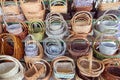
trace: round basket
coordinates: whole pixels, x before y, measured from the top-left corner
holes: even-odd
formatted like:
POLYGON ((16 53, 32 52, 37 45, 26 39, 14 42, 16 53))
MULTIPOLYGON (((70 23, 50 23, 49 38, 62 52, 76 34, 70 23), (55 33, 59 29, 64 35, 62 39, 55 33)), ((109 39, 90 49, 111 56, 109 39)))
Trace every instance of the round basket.
POLYGON ((45 31, 45 25, 43 21, 42 20, 36 21, 32 20, 34 21, 30 21, 28 28, 29 29, 29 33, 34 36, 34 39, 38 41, 41 41, 43 39, 45 31))
MULTIPOLYGON (((119 55, 120 51, 119 47, 118 46, 118 48, 117 52, 113 55, 106 55, 100 52, 98 48, 100 39, 98 38, 100 38, 102 34, 98 36, 97 36, 94 41, 92 47, 93 47, 94 55, 96 58, 102 60, 108 58, 120 58, 120 53, 119 55)), ((117 40, 116 42, 118 45, 119 46, 119 44, 119 42, 117 40)), ((112 39, 114 37, 111 38, 110 36, 111 39, 113 40, 116 40, 114 39, 116 38, 112 39)), ((108 38, 109 38, 109 37, 108 37, 108 38)))
POLYGON ((25 79, 28 80, 38 80, 36 79, 49 80, 50 78, 52 73, 52 69, 49 63, 46 61, 42 59, 35 59, 37 60, 33 60, 29 63, 28 64, 30 68, 28 68, 28 69, 25 73, 25 79))
MULTIPOLYGON (((24 59, 26 63, 28 63, 34 60, 40 59, 43 58, 43 49, 42 45, 38 42, 33 40, 28 40, 27 42, 26 40, 25 46, 31 43, 37 44, 36 45, 37 49, 38 47, 38 51, 37 54, 39 55, 33 56, 32 54, 33 52, 30 53, 29 51, 29 55, 32 55, 30 56, 26 56, 25 54, 24 59)), ((27 52, 26 50, 25 52, 27 52)), ((28 68, 28 65, 27 66, 28 68)))
POLYGON ((46 34, 50 37, 63 38, 66 36, 67 36, 68 32, 68 26, 66 22, 62 16, 63 15, 61 15, 58 13, 49 13, 46 18, 46 34))
POLYGON ((105 80, 117 80, 118 79, 119 80, 120 78, 120 72, 119 74, 120 68, 120 59, 107 59, 103 61, 106 66, 104 72, 103 71, 102 75, 105 80))
POLYGON ((50 12, 54 12, 63 13, 67 13, 68 9, 68 5, 67 0, 49 0, 50 10, 50 12), (59 10, 58 11, 58 9, 59 9, 59 10))
POLYGON ((97 77, 101 75, 101 74, 104 70, 104 64, 100 61, 96 60, 92 58, 93 55, 92 54, 93 52, 91 48, 91 54, 88 55, 90 56, 86 56, 80 57, 77 61, 77 66, 79 70, 79 74, 80 72, 82 76, 83 75, 87 77, 97 77))
MULTIPOLYGON (((101 24, 100 24, 102 21, 109 21, 110 20, 110 21, 118 21, 118 17, 116 15, 113 14, 106 14, 107 12, 106 12, 100 17, 95 21, 95 23, 94 23, 93 32, 94 32, 94 35, 96 38, 98 36, 106 31, 101 31, 98 29, 100 27, 101 24)), ((109 33, 112 33, 110 35, 107 36, 116 35, 117 32, 118 32, 118 29, 115 29, 115 28, 110 28, 108 27, 107 29, 104 30, 108 30, 109 33)), ((103 28, 107 28, 103 25, 103 28)), ((107 31, 106 32, 107 32, 107 31)))
POLYGON ((79 11, 81 12, 77 12, 73 17, 71 20, 72 30, 77 33, 89 33, 91 31, 92 23, 92 16, 89 12, 85 11, 79 11))
POLYGON ((10 22, 23 21, 25 20, 24 16, 21 12, 19 6, 17 2, 17 0, 13 0, 13 2, 8 4, 7 2, 6 4, 6 0, 1 0, 1 4, 3 11, 4 14, 3 17, 6 22, 10 22))
POLYGON ((24 54, 23 47, 22 43, 20 39, 11 34, 5 33, 2 34, 0 34, 0 43, 1 45, 0 50, 1 48, 0 54, 5 55, 10 55, 18 59, 24 58, 23 57, 24 54))
POLYGON ((74 78, 75 74, 75 64, 73 60, 73 59, 70 58, 65 56, 61 56, 56 58, 52 61, 53 67, 53 71, 55 72, 53 72, 55 77, 59 79, 59 78, 70 79, 74 78))
POLYGON ((1 62, 2 61, 9 61, 7 62, 1 63, 0 66, 1 70, 0 71, 0 80, 22 80, 24 77, 24 69, 21 63, 16 59, 10 56, 2 55, 0 57, 1 62), (8 62, 11 61, 13 62, 8 62))
POLYGON ((67 42, 68 46, 68 50, 71 55, 76 58, 81 57, 79 56, 84 56, 89 54, 89 51, 90 43, 86 37, 83 37, 78 35, 74 35, 68 38, 68 44, 67 42))
POLYGON ((20 0, 20 6, 25 16, 28 21, 35 20, 44 20, 45 12, 46 8, 45 7, 44 1, 42 0, 38 0, 34 2, 24 2, 24 0, 20 0))
POLYGON ((5 28, 7 28, 3 31, 6 32, 7 32, 14 35, 18 37, 22 40, 26 39, 25 38, 28 34, 28 30, 27 25, 23 22, 17 22, 19 23, 8 25, 7 23, 6 26, 5 28), (20 27, 21 28, 16 28, 16 27, 20 27))
POLYGON ((66 44, 62 39, 52 38, 49 37, 47 38, 43 41, 44 50, 45 54, 49 57, 48 58, 52 59, 57 57, 60 56, 64 55, 66 50, 66 44))

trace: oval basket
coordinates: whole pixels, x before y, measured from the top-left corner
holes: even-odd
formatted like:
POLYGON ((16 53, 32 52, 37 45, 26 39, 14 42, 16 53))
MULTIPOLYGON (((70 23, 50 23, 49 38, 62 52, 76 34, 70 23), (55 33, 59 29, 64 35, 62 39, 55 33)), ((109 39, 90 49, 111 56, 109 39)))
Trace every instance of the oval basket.
POLYGON ((1 34, 0 35, 0 45, 1 43, 0 48, 1 49, 0 54, 5 55, 10 55, 18 59, 24 58, 23 57, 24 54, 23 47, 21 40, 15 36, 11 34, 5 33, 1 34), (10 40, 12 41, 9 41, 10 40))
POLYGON ((101 74, 104 70, 104 66, 103 62, 96 60, 92 58, 93 55, 92 54, 93 52, 91 48, 91 54, 88 55, 90 56, 86 56, 80 57, 77 61, 77 66, 79 70, 79 74, 80 72, 82 76, 83 75, 87 77, 94 77, 92 78, 100 76, 101 74))
POLYGON ((16 23, 21 26, 19 27, 22 27, 22 32, 18 33, 19 32, 17 28, 14 33, 12 29, 11 28, 11 32, 9 32, 8 28, 7 30, 7 27, 17 25, 15 24, 8 25, 7 23, 5 28, 6 28, 4 31, 5 32, 10 33, 14 35, 18 37, 22 40, 26 39, 25 38, 28 34, 28 28, 26 24, 27 23, 21 22, 16 23))
POLYGON ((24 15, 21 13, 20 8, 17 2, 17 0, 13 0, 13 1, 10 6, 10 2, 9 4, 5 2, 8 2, 5 0, 1 0, 1 4, 3 12, 4 13, 3 18, 4 18, 6 22, 10 22, 23 21, 25 20, 24 15))
MULTIPOLYGON (((35 43, 38 48, 38 55, 36 56, 26 56, 25 54, 24 59, 27 64, 28 63, 35 60, 43 58, 43 49, 42 45, 38 42, 33 40, 29 40, 24 44, 26 45, 31 43, 35 43)), ((28 65, 27 66, 28 68, 28 65)))
POLYGON ((68 9, 68 5, 67 1, 69 0, 49 0, 50 12, 54 12, 63 13, 67 13, 68 9), (59 9, 59 10, 58 11, 58 9, 59 9))
POLYGON ((31 2, 27 1, 29 2, 24 2, 24 0, 20 0, 20 6, 25 16, 28 21, 33 20, 44 20, 45 12, 46 8, 45 7, 44 1, 42 0, 38 0, 35 2, 31 2))
POLYGON ((102 77, 103 76, 105 80, 117 80, 118 79, 119 80, 120 78, 120 72, 119 74, 120 68, 120 59, 105 59, 107 60, 103 60, 103 61, 106 66, 104 72, 102 73, 102 77))
POLYGON ((89 51, 90 43, 86 37, 83 37, 78 35, 74 35, 68 38, 68 44, 67 42, 68 46, 68 49, 67 49, 72 56, 76 58, 81 57, 79 56, 84 56, 89 54, 89 51))
POLYGON ((48 58, 52 59, 57 57, 60 56, 64 55, 66 50, 66 44, 62 39, 52 38, 49 37, 47 38, 43 41, 44 50, 45 54, 49 57, 48 58))
POLYGON ((86 11, 79 11, 81 12, 77 12, 73 17, 71 20, 72 30, 77 33, 89 33, 91 31, 92 23, 92 17, 91 13, 90 13, 86 11))
POLYGON ((12 62, 4 62, 4 64, 1 63, 0 66, 1 68, 4 68, 1 71, 3 70, 4 72, 6 72, 5 74, 0 74, 0 80, 22 80, 24 78, 24 69, 22 65, 17 59, 10 56, 2 55, 0 56, 0 60, 3 60, 3 61, 12 61, 12 62), (14 67, 13 67, 12 63, 14 63, 14 67), (7 65, 8 63, 9 65, 7 65), (6 67, 7 69, 5 69, 6 67), (6 72, 7 70, 8 72, 6 72), (7 66, 6 66, 7 65, 7 66), (12 65, 12 66, 11 65, 12 65), (8 66, 9 66, 9 67, 8 66), (10 66, 11 66, 11 67, 10 66), (8 68, 7 68, 8 67, 8 68), (10 68, 11 68, 11 69, 10 68), (5 69, 5 70, 4 69, 5 69), (9 71, 8 71, 9 70, 9 71))
POLYGON ((52 72, 52 69, 49 63, 46 61, 42 59, 35 59, 37 60, 32 60, 29 64, 28 62, 29 67, 27 71, 25 73, 25 79, 28 80, 38 80, 36 79, 45 80, 49 80, 51 76, 52 72))
POLYGON ((33 36, 34 36, 34 39, 38 41, 41 41, 43 39, 45 31, 45 25, 43 21, 42 20, 36 21, 38 20, 33 20, 32 22, 31 20, 28 26, 29 33, 33 36))
POLYGON ((70 58, 65 56, 61 56, 56 58, 52 61, 53 68, 53 72, 55 77, 59 79, 59 78, 70 79, 74 78, 75 74, 75 64, 73 60, 73 59, 70 58))
MULTIPOLYGON (((120 58, 120 54, 118 53, 120 53, 120 49, 118 47, 118 51, 113 55, 107 55, 103 54, 97 49, 98 45, 98 43, 100 40, 99 39, 101 35, 97 36, 93 42, 92 48, 93 46, 94 55, 96 58, 101 60, 109 58, 120 58)), ((118 46, 119 44, 119 42, 117 41, 118 46)))

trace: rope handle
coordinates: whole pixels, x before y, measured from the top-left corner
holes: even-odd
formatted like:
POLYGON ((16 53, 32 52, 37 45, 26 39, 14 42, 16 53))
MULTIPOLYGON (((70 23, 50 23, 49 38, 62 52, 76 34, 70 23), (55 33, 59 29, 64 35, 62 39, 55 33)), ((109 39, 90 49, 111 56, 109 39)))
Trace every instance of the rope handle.
POLYGON ((56 6, 54 5, 60 4, 64 6, 68 5, 67 4, 67 0, 49 0, 50 6, 51 7, 52 6, 56 6))
POLYGON ((86 16, 88 19, 88 22, 92 22, 92 16, 90 12, 84 11, 79 11, 81 12, 77 12, 73 17, 71 20, 71 24, 73 24, 77 21, 75 20, 80 17, 80 14, 81 15, 86 15, 84 16, 82 16, 81 17, 85 17, 86 16))

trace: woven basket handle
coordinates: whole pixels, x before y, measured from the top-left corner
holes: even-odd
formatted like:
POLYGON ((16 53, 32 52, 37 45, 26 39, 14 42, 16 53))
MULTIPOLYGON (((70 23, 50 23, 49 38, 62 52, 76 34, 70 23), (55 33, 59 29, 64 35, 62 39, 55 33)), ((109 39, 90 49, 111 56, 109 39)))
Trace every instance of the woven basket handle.
MULTIPOLYGON (((44 22, 40 20, 39 22, 37 21, 33 21, 35 20, 31 21, 30 22, 30 23, 28 27, 30 32, 34 33, 34 30, 32 24, 36 23, 39 27, 41 31, 39 32, 44 32, 46 30, 44 29, 45 25, 44 22)), ((36 28, 35 26, 34 28, 36 28)))
MULTIPOLYGON (((14 41, 14 52, 12 56, 17 58, 18 59, 19 59, 21 55, 19 55, 16 53, 15 52, 18 47, 19 47, 18 44, 18 39, 17 41, 18 37, 17 39, 14 35, 11 34, 6 33, 2 34, 0 36, 2 39, 3 42, 5 38, 9 38, 12 39, 13 43, 14 41)), ((4 46, 1 51, 4 55, 5 54, 4 51, 4 46)))
MULTIPOLYGON (((71 20, 71 24, 75 24, 76 19, 81 15, 83 15, 81 14, 86 15, 87 18, 88 16, 88 22, 92 22, 92 14, 91 16, 90 12, 84 11, 79 11, 81 12, 77 12, 73 17, 71 20)), ((83 17, 85 16, 81 16, 83 17)))
POLYGON ((92 68, 93 56, 93 51, 91 47, 90 52, 89 56, 88 54, 88 59, 90 63, 89 64, 89 72, 91 73, 92 72, 92 68))
MULTIPOLYGON (((66 61, 64 60, 69 61, 74 65, 75 65, 73 60, 70 58, 65 56, 61 56, 56 58, 52 61, 54 68, 56 68, 55 65, 57 62, 62 61, 66 61)), ((75 68, 75 67, 76 66, 72 67, 75 68)))
POLYGON ((66 6, 68 4, 66 2, 68 1, 60 0, 50 0, 50 7, 53 6, 57 5, 58 4, 62 4, 60 5, 66 6), (61 2, 63 3, 60 3, 61 2))
POLYGON ((63 17, 60 13, 56 13, 52 12, 50 13, 48 13, 46 17, 46 19, 50 18, 51 17, 55 17, 56 16, 62 19, 63 19, 63 17))
POLYGON ((113 14, 105 14, 107 13, 104 14, 95 21, 94 25, 98 24, 97 23, 97 22, 105 20, 119 20, 117 16, 113 14))
MULTIPOLYGON (((23 4, 26 0, 20 0, 20 3, 23 4)), ((39 3, 43 0, 37 0, 38 4, 39 3)), ((28 1, 30 0, 27 0, 28 1)))

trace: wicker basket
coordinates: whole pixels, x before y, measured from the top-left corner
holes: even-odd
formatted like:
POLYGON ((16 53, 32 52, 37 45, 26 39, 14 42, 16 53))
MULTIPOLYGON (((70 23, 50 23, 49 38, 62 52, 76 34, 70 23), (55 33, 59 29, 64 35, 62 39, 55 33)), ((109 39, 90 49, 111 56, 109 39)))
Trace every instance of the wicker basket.
POLYGON ((21 22, 16 23, 18 24, 14 24, 8 25, 7 23, 5 28, 7 28, 3 31, 9 33, 10 33, 18 37, 22 40, 26 39, 25 38, 28 34, 28 28, 26 24, 27 23, 21 22), (20 27, 21 28, 16 28, 16 27, 20 27))
POLYGON ((74 0, 73 2, 73 6, 76 11, 91 11, 93 7, 93 6, 92 2, 86 2, 85 0, 81 1, 83 0, 79 1, 81 0, 74 0), (81 3, 84 1, 84 4, 81 3), (77 2, 78 1, 80 2, 77 2))
MULTIPOLYGON (((25 54, 24 59, 27 64, 32 61, 35 60, 43 58, 43 49, 42 45, 38 42, 33 40, 28 40, 25 44, 25 46, 31 43, 37 44, 36 45, 38 49, 38 53, 36 54, 39 54, 35 56, 35 53, 33 57, 33 55, 29 56, 26 56, 25 54)), ((31 55, 33 53, 32 51, 31 55)), ((27 52, 26 50, 25 52, 27 52)), ((27 66, 28 68, 28 65, 27 66)))
POLYGON ((43 42, 44 49, 44 53, 48 56, 48 58, 52 59, 57 57, 60 56, 64 55, 66 50, 66 43, 61 39, 51 38, 50 37, 46 38, 43 42))
POLYGON ((89 54, 90 42, 86 39, 88 38, 76 35, 74 35, 68 38, 68 44, 67 42, 68 46, 68 50, 71 55, 76 58, 81 57, 79 56, 84 56, 89 54))
POLYGON ((44 1, 42 0, 38 0, 35 2, 24 2, 24 0, 20 0, 20 5, 24 14, 26 18, 26 19, 30 21, 31 20, 44 20, 45 12, 46 8, 45 7, 44 1))
POLYGON ((79 70, 79 74, 80 73, 85 76, 88 77, 97 77, 101 75, 101 74, 104 70, 104 64, 100 61, 96 60, 92 58, 93 55, 92 54, 93 52, 91 48, 91 54, 89 56, 85 56, 81 57, 77 60, 77 66, 79 70))
POLYGON ((19 59, 23 58, 24 50, 23 52, 23 47, 22 43, 20 39, 11 34, 5 33, 4 33, 0 35, 0 43, 1 45, 0 50, 1 48, 0 54, 5 55, 10 55, 18 59, 19 59))
POLYGON ((68 32, 68 27, 67 23, 62 16, 63 15, 61 15, 58 13, 49 13, 46 18, 46 34, 50 37, 63 38, 66 36, 67 36, 68 32))
POLYGON ((54 12, 63 13, 67 13, 68 9, 68 5, 67 0, 49 0, 50 8, 50 12, 54 12))
POLYGON ((106 65, 105 69, 102 75, 103 76, 105 80, 119 80, 120 78, 120 72, 119 74, 120 68, 120 59, 106 59, 108 60, 104 60, 104 64, 106 65))
POLYGON ((111 9, 117 9, 115 10, 119 9, 120 5, 120 1, 116 2, 112 2, 106 3, 100 2, 98 5, 98 9, 101 11, 103 11, 111 9))
POLYGON ((22 80, 24 77, 24 69, 22 65, 17 59, 10 56, 2 55, 0 57, 1 62, 2 61, 6 61, 8 62, 1 63, 0 66, 1 70, 0 71, 0 80, 22 80), (11 61, 13 62, 10 62, 11 61))
POLYGON ((10 6, 10 4, 5 4, 6 0, 1 0, 1 4, 3 11, 3 20, 4 18, 6 22, 10 22, 23 21, 25 20, 24 16, 21 12, 19 6, 17 2, 17 0, 13 0, 13 1, 10 6), (14 4, 13 5, 13 3, 14 3, 14 4))
POLYGON ((52 69, 49 63, 46 61, 42 59, 35 59, 37 60, 33 60, 29 63, 26 64, 28 64, 30 68, 28 68, 28 69, 25 73, 25 79, 28 80, 38 80, 36 79, 40 80, 38 79, 43 80, 49 80, 51 76, 52 72, 52 69))
POLYGON ((89 33, 91 31, 92 23, 92 16, 89 12, 85 11, 79 11, 81 12, 77 12, 73 17, 71 21, 72 29, 74 32, 79 33, 89 33))
POLYGON ((30 22, 28 26, 29 32, 29 33, 34 36, 34 39, 38 41, 41 41, 43 39, 45 31, 45 25, 43 21, 42 20, 36 21, 38 20, 34 21, 35 20, 31 21, 30 22))
MULTIPOLYGON (((114 35, 119 31, 116 29, 105 29, 108 31, 103 31, 103 32, 99 30, 99 26, 102 21, 108 21, 109 20, 114 21, 118 21, 118 17, 116 15, 112 14, 105 14, 108 12, 105 12, 102 16, 97 19, 94 24, 93 31, 95 33, 93 33, 96 38, 98 36, 105 32, 109 32, 110 36, 113 35, 114 35), (110 35, 110 33, 111 33, 111 34, 110 35)), ((104 27, 104 26, 103 25, 103 27, 104 27)))
MULTIPOLYGON (((98 59, 102 60, 108 58, 120 58, 120 54, 118 53, 120 53, 120 49, 118 49, 116 53, 113 55, 106 55, 100 52, 98 48, 99 44, 100 40, 101 42, 100 38, 102 34, 98 36, 97 36, 93 42, 93 45, 92 45, 94 53, 94 56, 98 59)), ((115 41, 119 47, 119 41, 117 39, 116 41, 116 37, 115 39, 112 35, 112 37, 107 37, 103 39, 108 39, 106 38, 113 40, 114 41, 115 40, 115 41)))
POLYGON ((59 78, 70 79, 74 78, 75 74, 75 65, 74 61, 70 58, 65 56, 60 56, 62 57, 58 57, 54 59, 52 63, 53 63, 54 76, 59 79, 59 78))

